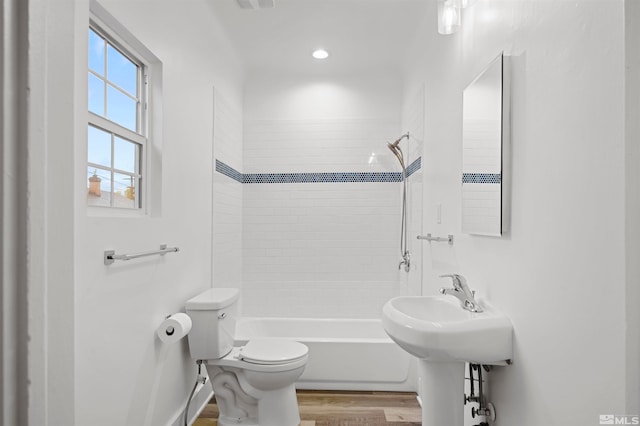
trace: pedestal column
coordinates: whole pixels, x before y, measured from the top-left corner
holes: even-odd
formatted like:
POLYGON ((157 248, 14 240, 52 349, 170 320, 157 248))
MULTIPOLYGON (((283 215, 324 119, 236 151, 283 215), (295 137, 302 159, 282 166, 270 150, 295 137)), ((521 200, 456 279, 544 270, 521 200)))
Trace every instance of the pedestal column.
POLYGON ((422 426, 464 426, 464 370, 465 364, 461 362, 437 362, 418 360, 421 380, 420 386, 422 403, 422 426))

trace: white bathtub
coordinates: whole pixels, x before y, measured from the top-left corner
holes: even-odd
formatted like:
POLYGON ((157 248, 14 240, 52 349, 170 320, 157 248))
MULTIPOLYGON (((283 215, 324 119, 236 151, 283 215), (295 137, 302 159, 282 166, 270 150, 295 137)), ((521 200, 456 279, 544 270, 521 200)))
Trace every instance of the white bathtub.
POLYGON ((306 369, 296 386, 300 389, 345 390, 361 390, 415 391, 415 362, 386 335, 379 320, 335 319, 277 318, 245 317, 238 320, 236 328, 236 337, 239 344, 258 337, 276 337, 293 339, 302 342, 309 347, 310 355, 306 369))

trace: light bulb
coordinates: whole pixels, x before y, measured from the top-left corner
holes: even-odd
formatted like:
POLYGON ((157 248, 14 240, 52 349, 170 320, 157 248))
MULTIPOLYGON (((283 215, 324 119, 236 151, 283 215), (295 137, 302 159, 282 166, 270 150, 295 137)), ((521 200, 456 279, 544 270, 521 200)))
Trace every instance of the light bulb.
POLYGON ((456 23, 457 19, 457 14, 454 7, 448 7, 444 9, 443 14, 442 21, 443 19, 443 25, 448 28, 450 28, 456 23))
POLYGON ((455 0, 455 3, 456 7, 463 9, 471 6, 477 1, 475 0, 455 0))
POLYGON ((461 27, 461 11, 456 5, 453 0, 438 0, 438 32, 445 35, 457 32, 461 27))
POLYGON ((328 58, 329 54, 326 50, 322 49, 318 49, 314 51, 313 50, 312 56, 317 59, 324 59, 328 58))

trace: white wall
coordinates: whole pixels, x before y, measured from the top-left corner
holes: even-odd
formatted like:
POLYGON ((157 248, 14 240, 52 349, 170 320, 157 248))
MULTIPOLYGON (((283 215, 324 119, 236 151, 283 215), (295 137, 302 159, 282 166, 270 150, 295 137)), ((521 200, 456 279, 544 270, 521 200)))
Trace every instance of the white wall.
POLYGON ((640 116, 640 42, 640 2, 625 1, 625 60, 626 74, 625 78, 626 110, 625 122, 626 144, 626 244, 626 317, 627 325, 626 334, 627 358, 626 363, 627 391, 627 413, 640 413, 640 308, 640 285, 640 264, 637 260, 640 256, 640 120, 636 119, 640 116))
POLYGON ((244 115, 246 121, 263 120, 352 119, 361 119, 382 118, 394 120, 400 120, 402 102, 401 95, 401 80, 397 77, 380 75, 373 72, 369 75, 354 78, 325 75, 308 76, 262 73, 253 73, 246 76, 244 115))
MULTIPOLYGON (((425 232, 456 233, 454 248, 425 251, 425 263, 433 266, 425 273, 424 294, 435 294, 442 281, 436 277, 445 265, 452 265, 469 279, 470 285, 510 316, 515 330, 514 365, 491 372, 492 398, 499 415, 495 425, 548 426, 597 424, 599 414, 625 413, 625 376, 635 371, 625 369, 625 162, 623 1, 514 1, 480 0, 464 13, 462 32, 448 37, 437 35, 435 18, 428 21, 414 48, 414 61, 408 68, 407 95, 422 83, 426 84, 425 188, 424 192, 425 232), (463 88, 503 49, 512 56, 512 144, 513 158, 512 229, 503 239, 460 235, 460 191, 463 88), (436 204, 442 203, 443 222, 435 223, 436 204)), ((435 17, 435 1, 429 10, 435 17)))
POLYGON ((73 424, 75 402, 74 373, 74 298, 75 254, 73 225, 75 216, 74 203, 74 142, 76 135, 74 106, 77 99, 74 59, 76 44, 73 36, 77 13, 75 1, 61 1, 54 8, 47 1, 29 0, 28 6, 22 5, 23 20, 19 21, 25 44, 21 45, 21 60, 27 60, 19 94, 20 104, 26 111, 25 127, 19 136, 18 165, 21 174, 17 184, 17 211, 25 218, 19 223, 17 253, 19 269, 17 300, 26 300, 26 306, 19 306, 19 330, 26 328, 25 340, 18 345, 27 347, 26 368, 18 368, 19 381, 28 385, 28 393, 20 396, 20 409, 27 409, 19 414, 19 424, 42 425, 73 424))
MULTIPOLYGON (((209 8, 200 2, 144 1, 105 1, 100 3, 158 57, 163 65, 162 207, 151 217, 112 217, 88 213, 85 205, 85 183, 81 178, 76 181, 76 219, 73 231, 76 235, 75 278, 75 380, 76 402, 75 425, 159 425, 172 423, 184 407, 195 378, 195 363, 190 359, 186 339, 173 346, 162 346, 154 332, 166 315, 183 310, 184 301, 211 285, 214 86, 231 111, 241 111, 242 70, 209 8), (110 248, 122 253, 152 250, 162 243, 179 246, 179 253, 125 263, 120 261, 106 268, 102 263, 102 251, 110 248)), ((75 32, 80 44, 76 56, 78 93, 86 93, 86 39, 89 3, 82 1, 75 32)), ((86 122, 82 110, 86 110, 86 101, 79 100, 76 125, 80 135, 76 141, 76 176, 84 176, 86 122)))

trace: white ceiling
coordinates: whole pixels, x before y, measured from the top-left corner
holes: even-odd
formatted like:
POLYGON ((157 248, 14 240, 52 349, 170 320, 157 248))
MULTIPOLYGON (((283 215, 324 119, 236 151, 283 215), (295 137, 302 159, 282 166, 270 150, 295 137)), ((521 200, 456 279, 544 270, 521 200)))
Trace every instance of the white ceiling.
POLYGON ((238 7, 235 0, 209 0, 210 5, 245 65, 248 73, 274 72, 295 75, 329 74, 334 75, 386 75, 399 77, 404 69, 408 44, 412 41, 418 28, 426 19, 427 0, 275 0, 276 7, 272 9, 243 10, 238 7), (322 62, 311 57, 311 52, 321 46, 329 51, 331 56, 322 62))

